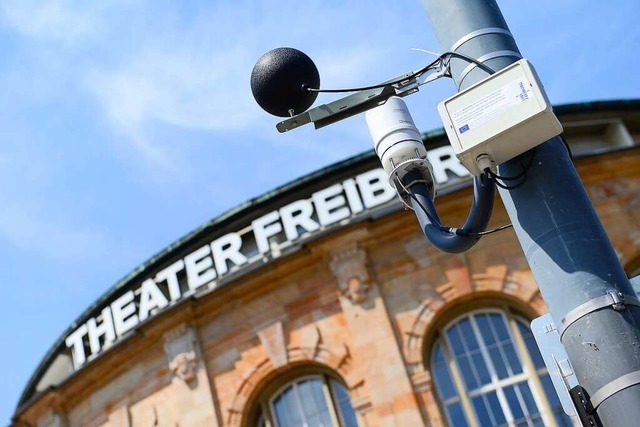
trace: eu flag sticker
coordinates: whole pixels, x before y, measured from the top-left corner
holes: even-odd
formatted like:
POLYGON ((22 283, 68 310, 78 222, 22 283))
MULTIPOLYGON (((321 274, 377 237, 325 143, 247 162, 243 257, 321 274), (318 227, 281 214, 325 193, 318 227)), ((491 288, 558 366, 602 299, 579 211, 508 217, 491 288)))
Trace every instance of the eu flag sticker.
POLYGON ((467 124, 459 128, 459 133, 461 134, 469 130, 469 125, 467 124))

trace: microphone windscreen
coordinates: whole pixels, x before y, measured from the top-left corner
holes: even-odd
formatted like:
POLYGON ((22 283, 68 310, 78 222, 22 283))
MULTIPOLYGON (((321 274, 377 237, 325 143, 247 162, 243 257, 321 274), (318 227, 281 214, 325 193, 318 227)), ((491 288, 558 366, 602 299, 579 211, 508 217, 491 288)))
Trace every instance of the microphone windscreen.
POLYGON ((294 114, 299 114, 307 110, 316 100, 318 93, 305 90, 305 88, 313 88, 318 89, 320 85, 320 78, 317 68, 312 60, 304 53, 296 49, 284 47, 274 49, 263 55, 255 65, 251 74, 251 90, 256 101, 264 110, 273 115, 281 117, 289 117, 292 110, 294 114))

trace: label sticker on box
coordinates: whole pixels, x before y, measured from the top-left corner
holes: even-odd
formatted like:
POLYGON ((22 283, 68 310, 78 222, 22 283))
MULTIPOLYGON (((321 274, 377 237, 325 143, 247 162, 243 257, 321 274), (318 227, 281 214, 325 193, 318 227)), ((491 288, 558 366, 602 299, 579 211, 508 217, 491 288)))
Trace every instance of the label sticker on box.
POLYGON ((453 112, 451 116, 453 123, 459 134, 462 134, 476 128, 530 99, 532 90, 530 85, 526 78, 521 77, 505 85, 463 108, 453 112))

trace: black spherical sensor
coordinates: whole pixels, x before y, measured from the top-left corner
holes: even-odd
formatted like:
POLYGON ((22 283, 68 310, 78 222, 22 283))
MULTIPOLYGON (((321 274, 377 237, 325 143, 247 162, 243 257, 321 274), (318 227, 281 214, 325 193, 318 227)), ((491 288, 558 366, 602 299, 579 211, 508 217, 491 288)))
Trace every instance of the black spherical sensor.
POLYGON ((318 92, 309 92, 305 88, 320 88, 320 77, 316 66, 308 56, 299 50, 284 47, 273 49, 262 56, 255 65, 251 74, 251 87, 253 95, 258 104, 267 112, 276 116, 289 117, 292 110, 295 115, 307 110, 317 98, 318 92))

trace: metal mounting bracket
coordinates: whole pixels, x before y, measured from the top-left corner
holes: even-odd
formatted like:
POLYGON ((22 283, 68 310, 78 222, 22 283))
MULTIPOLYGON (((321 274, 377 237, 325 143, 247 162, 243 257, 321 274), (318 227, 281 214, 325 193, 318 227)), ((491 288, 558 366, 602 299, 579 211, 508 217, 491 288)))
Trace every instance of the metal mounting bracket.
POLYGON ((413 71, 382 83, 379 87, 360 91, 330 103, 321 105, 298 115, 277 123, 276 127, 279 132, 283 133, 309 123, 313 123, 316 130, 383 104, 392 96, 404 97, 417 92, 420 86, 446 75, 447 69, 442 67, 437 69, 432 69, 431 75, 426 72, 418 75, 413 71))
POLYGON ((358 92, 328 104, 321 105, 298 115, 277 123, 276 127, 279 132, 283 133, 309 123, 314 123, 314 127, 318 129, 344 119, 368 110, 377 106, 384 104, 389 97, 396 95, 395 87, 389 86, 384 86, 384 87, 358 92))
POLYGON ((555 322, 550 314, 546 314, 535 319, 531 323, 531 330, 537 344, 555 390, 559 398, 563 409, 566 414, 572 417, 578 417, 578 407, 575 406, 570 390, 574 389, 579 386, 577 378, 570 363, 566 351, 560 341, 560 337, 556 328, 555 322))
POLYGON ((586 394, 584 389, 578 385, 569 390, 569 393, 577 411, 577 417, 583 427, 602 427, 602 425, 594 410, 592 405, 586 394))

